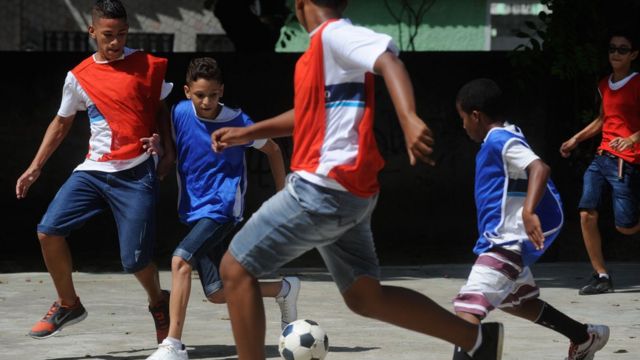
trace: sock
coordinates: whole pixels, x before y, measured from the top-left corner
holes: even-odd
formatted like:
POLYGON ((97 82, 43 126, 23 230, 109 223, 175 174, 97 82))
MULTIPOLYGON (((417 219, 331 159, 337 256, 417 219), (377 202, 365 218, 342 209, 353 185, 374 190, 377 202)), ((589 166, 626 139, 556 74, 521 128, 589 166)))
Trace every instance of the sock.
POLYGON ((479 324, 478 327, 478 335, 475 344, 471 350, 467 353, 469 356, 473 356, 473 355, 477 349, 481 346, 482 342, 482 331, 481 324, 479 324))
POLYGON ((162 343, 166 345, 169 345, 179 350, 184 350, 184 345, 181 341, 181 340, 171 337, 168 337, 164 339, 162 343))
POLYGON ((598 273, 599 278, 602 278, 609 279, 609 275, 606 273, 598 273))
POLYGON ((575 344, 581 344, 585 342, 589 339, 589 335, 587 331, 587 325, 579 323, 556 309, 545 302, 543 302, 543 306, 538 317, 534 322, 562 334, 571 340, 575 344))
POLYGON ((283 279, 282 282, 282 286, 280 291, 276 297, 279 298, 281 298, 287 296, 290 290, 290 286, 289 282, 285 279, 283 279))

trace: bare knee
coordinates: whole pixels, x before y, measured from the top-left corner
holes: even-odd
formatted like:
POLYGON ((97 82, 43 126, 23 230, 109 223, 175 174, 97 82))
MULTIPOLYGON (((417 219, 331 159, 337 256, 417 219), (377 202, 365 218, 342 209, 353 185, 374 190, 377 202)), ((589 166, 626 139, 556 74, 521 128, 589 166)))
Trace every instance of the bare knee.
POLYGON ((590 225, 597 224, 598 220, 598 212, 594 210, 581 210, 580 212, 580 216, 581 224, 586 225, 590 225))
POLYGON ((209 301, 215 304, 222 304, 226 303, 226 299, 224 295, 224 291, 225 290, 221 289, 209 295, 208 294, 207 298, 209 301))
POLYGON ((376 313, 376 305, 381 296, 381 292, 382 290, 377 280, 368 278, 361 278, 356 281, 348 290, 343 293, 343 299, 350 310, 359 315, 366 317, 374 317, 376 313))
POLYGON ((192 275, 191 274, 192 270, 192 266, 186 261, 182 258, 178 256, 173 256, 172 259, 172 273, 176 276, 183 277, 192 275))
POLYGON ((226 252, 221 261, 220 268, 220 273, 223 283, 226 288, 235 288, 240 284, 245 281, 251 281, 252 277, 236 259, 228 252, 226 252))

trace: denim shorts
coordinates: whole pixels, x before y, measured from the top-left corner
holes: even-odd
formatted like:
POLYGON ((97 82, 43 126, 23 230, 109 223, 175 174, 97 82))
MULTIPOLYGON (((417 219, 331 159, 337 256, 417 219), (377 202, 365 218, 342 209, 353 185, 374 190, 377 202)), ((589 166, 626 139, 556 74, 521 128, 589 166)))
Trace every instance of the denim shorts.
POLYGON ((639 166, 624 162, 623 174, 622 178, 618 178, 618 159, 610 155, 605 154, 601 155, 596 155, 584 175, 584 182, 582 196, 579 203, 579 209, 595 209, 600 205, 603 192, 608 184, 611 188, 611 195, 613 203, 613 209, 616 227, 630 228, 638 224, 640 213, 639 207, 640 203, 639 199, 640 195, 640 171, 639 166))
POLYGON ((187 235, 180 243, 173 253, 173 255, 181 258, 188 262, 198 272, 205 295, 208 296, 216 292, 222 288, 222 284, 219 272, 220 263, 227 247, 224 240, 234 227, 234 222, 219 223, 209 218, 202 218, 190 224, 190 231, 187 235))
POLYGON ((377 199, 377 195, 367 198, 361 198, 347 192, 325 188, 311 183, 294 173, 288 176, 286 187, 263 204, 234 237, 229 247, 230 254, 248 271, 257 277, 269 274, 306 252, 314 248, 318 250, 341 292, 345 292, 359 276, 368 276, 379 279, 379 264, 375 249, 370 223, 377 199))
POLYGON ((66 237, 74 230, 79 228, 90 218, 110 207, 117 225, 121 260, 125 272, 134 273, 144 268, 151 262, 155 239, 157 188, 156 172, 153 157, 148 160, 130 169, 112 173, 95 171, 75 171, 60 188, 37 227, 37 231, 43 234, 66 237))

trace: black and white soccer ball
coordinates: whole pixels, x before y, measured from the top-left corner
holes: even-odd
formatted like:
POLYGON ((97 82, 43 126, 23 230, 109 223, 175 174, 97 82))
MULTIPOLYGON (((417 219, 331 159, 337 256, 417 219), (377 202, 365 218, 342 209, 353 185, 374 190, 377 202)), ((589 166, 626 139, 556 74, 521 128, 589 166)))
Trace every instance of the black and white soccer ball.
POLYGON ((279 351, 282 359, 289 360, 321 360, 325 358, 328 352, 329 346, 328 337, 326 333, 315 321, 309 320, 297 320, 287 325, 282 332, 279 343, 279 351))

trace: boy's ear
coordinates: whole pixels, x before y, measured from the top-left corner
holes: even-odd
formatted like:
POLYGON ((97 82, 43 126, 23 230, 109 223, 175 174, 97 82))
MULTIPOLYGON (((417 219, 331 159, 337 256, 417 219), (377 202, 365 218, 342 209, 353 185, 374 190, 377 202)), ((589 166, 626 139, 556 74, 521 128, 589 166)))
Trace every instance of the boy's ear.
POLYGON ((88 30, 88 31, 90 38, 95 40, 96 39, 95 28, 94 29, 93 25, 89 25, 88 30))
POLYGON ((637 58, 639 51, 640 50, 635 50, 631 52, 630 57, 631 61, 635 60, 637 58))
POLYGON ((183 89, 186 97, 191 100, 190 89, 188 85, 184 85, 183 89))
POLYGON ((472 119, 475 121, 480 122, 481 120, 482 113, 480 111, 476 110, 472 110, 471 114, 470 114, 472 119))

